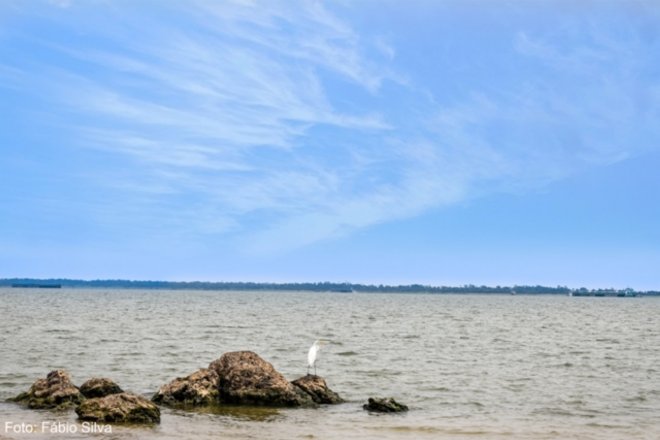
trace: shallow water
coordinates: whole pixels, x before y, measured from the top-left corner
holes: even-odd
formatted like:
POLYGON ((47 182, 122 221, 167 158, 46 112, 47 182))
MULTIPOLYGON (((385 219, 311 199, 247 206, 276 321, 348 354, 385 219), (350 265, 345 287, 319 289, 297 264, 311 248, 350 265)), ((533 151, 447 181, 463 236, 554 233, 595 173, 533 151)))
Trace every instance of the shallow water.
POLYGON ((125 389, 149 396, 162 384, 203 367, 227 351, 253 349, 291 380, 306 373, 306 351, 317 337, 332 341, 321 352, 317 370, 348 403, 316 409, 259 409, 229 408, 210 414, 163 409, 161 425, 151 428, 112 427, 113 434, 84 434, 73 412, 31 411, 10 403, 0 403, 0 438, 206 439, 229 437, 239 439, 344 439, 348 438, 433 439, 659 439, 660 430, 660 298, 575 298, 551 296, 516 296, 177 291, 0 289, 0 401, 27 389, 34 380, 59 367, 69 371, 76 385, 93 376, 111 377, 125 389), (360 406, 371 395, 393 396, 412 408, 403 415, 371 415, 360 406), (4 423, 41 425, 43 421, 71 423, 77 427, 78 433, 53 434, 48 432, 14 434, 4 423))

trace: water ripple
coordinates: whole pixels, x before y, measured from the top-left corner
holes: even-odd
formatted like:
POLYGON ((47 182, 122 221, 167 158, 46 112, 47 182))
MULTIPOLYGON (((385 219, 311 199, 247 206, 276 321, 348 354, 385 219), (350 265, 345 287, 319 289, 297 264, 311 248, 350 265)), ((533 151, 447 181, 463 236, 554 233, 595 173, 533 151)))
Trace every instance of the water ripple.
MULTIPOLYGON (((0 401, 28 388, 33 381, 55 368, 67 368, 78 385, 91 376, 109 375, 124 388, 151 395, 161 384, 199 369, 227 351, 250 349, 262 355, 290 380, 306 374, 306 351, 314 340, 322 337, 331 341, 321 350, 317 370, 349 403, 312 410, 255 411, 226 408, 201 414, 164 409, 162 425, 152 430, 116 429, 112 439, 317 438, 333 440, 358 437, 391 439, 518 438, 530 440, 557 438, 615 440, 623 438, 660 438, 660 389, 656 378, 660 361, 660 300, 653 298, 610 301, 591 301, 565 297, 350 294, 346 295, 269 292, 201 292, 62 289, 58 292, 35 292, 0 289, 0 401), (360 408, 367 396, 393 396, 412 407, 408 414, 396 418, 371 416, 360 408), (314 320, 291 319, 315 314, 314 320)), ((0 420, 39 421, 45 415, 0 402, 0 420)), ((46 416, 76 422, 73 412, 46 416)))

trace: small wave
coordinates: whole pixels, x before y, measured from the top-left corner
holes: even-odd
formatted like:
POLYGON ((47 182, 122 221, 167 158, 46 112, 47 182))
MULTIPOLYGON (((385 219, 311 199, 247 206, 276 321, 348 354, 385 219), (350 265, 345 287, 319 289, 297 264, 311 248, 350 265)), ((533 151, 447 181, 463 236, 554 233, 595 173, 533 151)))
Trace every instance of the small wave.
MULTIPOLYGON (((181 357, 179 353, 171 351, 169 351, 164 353, 164 356, 168 358, 177 358, 181 357)), ((129 354, 129 356, 132 356, 136 354, 134 354, 129 354)))
POLYGON ((23 373, 11 373, 9 374, 1 374, 0 377, 0 382, 6 380, 29 378, 32 377, 28 375, 23 373))
POLYGON ((501 338, 497 337, 492 340, 492 343, 508 343, 511 341, 501 338))
POLYGON ((382 370, 378 370, 376 371, 367 371, 364 373, 366 376, 373 377, 378 377, 397 376, 402 374, 402 372, 400 371, 382 370))
POLYGON ((337 353, 337 355, 342 356, 354 356, 358 355, 358 353, 354 351, 347 351, 343 352, 337 353))
MULTIPOLYGON (((135 351, 130 351, 132 352, 127 352, 119 353, 119 356, 127 357, 138 356, 143 356, 144 354, 143 352, 135 351)), ((170 356, 174 355, 175 356, 179 356, 179 354, 174 352, 167 352, 166 355, 170 355, 170 356)))
POLYGON ((532 413, 534 415, 544 415, 557 416, 576 417, 581 415, 576 412, 561 408, 545 408, 541 408, 533 410, 532 413))
POLYGON ((422 433, 440 433, 444 431, 442 429, 430 426, 414 426, 405 425, 401 426, 380 426, 370 428, 376 430, 381 430, 397 432, 406 432, 415 433, 413 432, 422 433))
POLYGON ((586 424, 586 426, 591 427, 599 428, 614 429, 626 427, 622 425, 607 424, 601 423, 591 422, 586 424))
POLYGON ((598 338, 597 337, 596 342, 605 342, 614 344, 618 344, 621 342, 617 339, 609 338, 598 338))
POLYGON ((587 402, 581 399, 576 399, 572 400, 568 400, 564 402, 568 405, 575 406, 583 406, 587 404, 587 402))
MULTIPOLYGON (((492 435, 494 432, 478 429, 445 428, 441 428, 430 426, 415 426, 403 425, 405 426, 375 427, 371 429, 377 430, 390 431, 400 433, 437 434, 447 435, 458 436, 479 436, 492 435)), ((501 432, 500 435, 510 435, 510 432, 501 432)))
POLYGON ((452 390, 446 387, 431 387, 427 389, 430 391, 444 392, 448 392, 452 390))

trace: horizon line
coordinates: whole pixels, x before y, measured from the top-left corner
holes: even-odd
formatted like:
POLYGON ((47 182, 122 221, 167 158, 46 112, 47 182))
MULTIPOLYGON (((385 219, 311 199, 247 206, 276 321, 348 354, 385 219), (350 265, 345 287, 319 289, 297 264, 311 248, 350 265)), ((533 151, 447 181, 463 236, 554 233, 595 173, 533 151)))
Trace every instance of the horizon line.
POLYGON ((654 289, 644 290, 638 290, 630 287, 622 288, 607 287, 589 288, 583 286, 579 287, 570 287, 563 285, 550 286, 538 284, 490 285, 478 284, 447 285, 414 283, 402 284, 364 283, 345 281, 341 282, 331 281, 291 281, 287 282, 255 281, 213 281, 203 280, 183 281, 111 278, 86 279, 68 278, 48 278, 15 277, 11 278, 0 278, 0 287, 10 286, 14 283, 32 283, 57 282, 71 285, 64 287, 75 287, 75 284, 81 285, 100 284, 140 284, 189 285, 200 284, 220 286, 241 285, 255 287, 264 286, 275 287, 296 286, 294 287, 313 286, 335 288, 341 287, 352 288, 356 287, 381 290, 394 289, 406 289, 453 290, 469 291, 470 289, 483 290, 502 293, 533 289, 546 292, 605 291, 620 292, 629 291, 641 293, 648 292, 660 292, 654 289))

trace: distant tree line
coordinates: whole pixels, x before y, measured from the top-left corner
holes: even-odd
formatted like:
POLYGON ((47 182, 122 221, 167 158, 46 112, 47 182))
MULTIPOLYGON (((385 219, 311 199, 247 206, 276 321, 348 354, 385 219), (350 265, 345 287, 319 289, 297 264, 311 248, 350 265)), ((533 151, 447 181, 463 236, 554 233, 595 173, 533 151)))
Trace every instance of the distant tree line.
POLYGON ((594 295, 601 294, 612 295, 633 293, 647 295, 660 295, 660 291, 636 291, 632 289, 590 289, 582 288, 572 289, 566 286, 551 287, 538 285, 490 286, 469 284, 461 286, 435 286, 418 284, 402 285, 384 285, 326 282, 288 283, 248 282, 211 282, 197 281, 185 282, 137 280, 90 280, 56 279, 6 278, 0 280, 0 286, 60 285, 64 287, 87 288, 149 289, 196 290, 276 291, 349 292, 383 293, 387 292, 402 293, 443 293, 450 294, 454 293, 503 294, 547 294, 566 295, 572 292, 577 295, 594 295))

